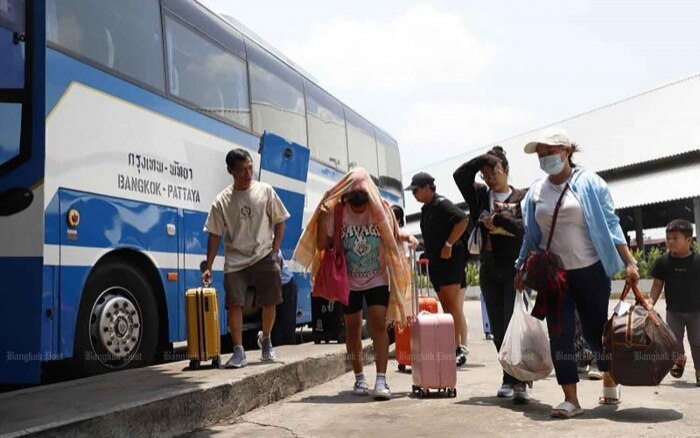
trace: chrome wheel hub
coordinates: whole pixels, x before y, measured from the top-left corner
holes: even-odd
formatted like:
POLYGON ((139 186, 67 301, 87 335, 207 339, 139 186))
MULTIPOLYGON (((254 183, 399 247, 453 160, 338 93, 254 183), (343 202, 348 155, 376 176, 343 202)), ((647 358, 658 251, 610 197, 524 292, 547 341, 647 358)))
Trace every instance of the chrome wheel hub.
POLYGON ((92 310, 90 327, 93 343, 97 341, 98 345, 93 345, 94 352, 107 351, 108 357, 96 357, 103 363, 116 360, 124 360, 130 357, 136 349, 141 337, 141 317, 140 312, 133 299, 127 291, 118 288, 105 291, 96 302, 92 310))

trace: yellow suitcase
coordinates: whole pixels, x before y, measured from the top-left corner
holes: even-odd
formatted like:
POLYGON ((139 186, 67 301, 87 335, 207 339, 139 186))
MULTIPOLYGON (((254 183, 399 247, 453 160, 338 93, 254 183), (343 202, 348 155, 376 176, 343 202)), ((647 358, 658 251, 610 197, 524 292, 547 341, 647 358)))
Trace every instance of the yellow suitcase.
POLYGON ((187 337, 188 356, 190 360, 190 369, 198 369, 201 362, 211 360, 213 369, 220 367, 220 340, 219 317, 216 288, 200 288, 187 289, 185 300, 186 307, 187 337))

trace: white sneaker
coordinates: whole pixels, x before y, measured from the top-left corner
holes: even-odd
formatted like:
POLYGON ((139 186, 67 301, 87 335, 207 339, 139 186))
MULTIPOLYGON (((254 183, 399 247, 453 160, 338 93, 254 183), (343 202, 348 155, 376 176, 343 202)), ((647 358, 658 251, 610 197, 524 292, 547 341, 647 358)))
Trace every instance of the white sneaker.
POLYGON ((259 348, 261 348, 261 360, 265 362, 270 361, 274 361, 276 358, 276 354, 272 345, 270 337, 263 339, 262 334, 259 334, 257 341, 259 348))
POLYGON ((245 352, 241 346, 236 346, 231 357, 227 362, 225 366, 227 368, 241 368, 247 366, 247 361, 245 352))
POLYGON ((391 399, 391 391, 387 384, 385 380, 377 380, 374 391, 374 398, 378 400, 387 400, 391 399))
POLYGON ((352 390, 353 395, 358 396, 368 396, 369 394, 369 387, 367 383, 363 380, 359 381, 356 381, 353 387, 353 392, 352 390))
POLYGON ((500 398, 510 398, 514 396, 514 391, 512 386, 508 383, 503 383, 501 387, 497 392, 497 397, 500 398))

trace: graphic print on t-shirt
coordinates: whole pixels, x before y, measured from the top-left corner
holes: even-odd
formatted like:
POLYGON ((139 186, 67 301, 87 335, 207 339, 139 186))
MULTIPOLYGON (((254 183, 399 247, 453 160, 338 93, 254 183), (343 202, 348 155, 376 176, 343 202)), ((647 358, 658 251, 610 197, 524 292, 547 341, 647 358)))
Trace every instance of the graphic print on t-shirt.
POLYGON ((355 225, 343 226, 342 239, 343 246, 345 249, 346 260, 349 276, 357 278, 371 278, 379 272, 380 268, 379 253, 380 237, 379 228, 375 223, 367 226, 355 225))
POLYGON ((240 217, 242 221, 248 220, 251 218, 252 214, 252 210, 249 205, 244 205, 240 210, 240 217))

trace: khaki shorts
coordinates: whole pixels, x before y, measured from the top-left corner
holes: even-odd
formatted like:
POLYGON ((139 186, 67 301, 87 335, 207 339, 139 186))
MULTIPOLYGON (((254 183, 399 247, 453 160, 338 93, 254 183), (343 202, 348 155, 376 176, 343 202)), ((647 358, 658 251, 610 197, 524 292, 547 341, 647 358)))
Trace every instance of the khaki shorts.
POLYGON ((236 272, 226 273, 224 276, 224 286, 226 293, 226 308, 233 306, 244 307, 246 291, 249 286, 255 287, 255 305, 259 307, 266 306, 273 306, 282 303, 281 267, 278 260, 271 252, 261 260, 250 266, 236 272))

